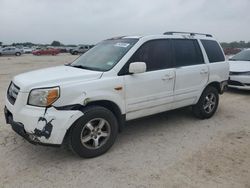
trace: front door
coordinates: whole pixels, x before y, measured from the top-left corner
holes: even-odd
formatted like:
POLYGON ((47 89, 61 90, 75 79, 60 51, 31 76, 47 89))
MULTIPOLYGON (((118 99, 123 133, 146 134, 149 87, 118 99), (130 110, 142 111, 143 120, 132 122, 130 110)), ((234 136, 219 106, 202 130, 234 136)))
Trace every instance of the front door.
POLYGON ((129 63, 136 62, 145 62, 148 70, 144 73, 129 75, 129 74, 124 76, 126 93, 126 110, 127 114, 126 119, 128 120, 137 118, 149 115, 168 110, 172 108, 173 97, 175 77, 175 69, 172 68, 172 62, 171 47, 170 40, 163 39, 161 40, 155 40, 149 41, 143 44, 132 57, 129 61, 127 65, 127 70, 129 66, 129 63))

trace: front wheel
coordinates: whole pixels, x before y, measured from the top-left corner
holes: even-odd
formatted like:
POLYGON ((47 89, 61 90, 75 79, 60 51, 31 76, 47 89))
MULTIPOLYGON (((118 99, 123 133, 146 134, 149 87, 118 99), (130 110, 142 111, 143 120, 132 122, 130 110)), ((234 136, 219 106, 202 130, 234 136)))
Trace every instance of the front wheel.
POLYGON ((118 125, 117 120, 113 113, 107 109, 103 107, 97 106, 93 106, 85 109, 84 114, 80 119, 75 122, 70 131, 69 138, 69 145, 71 149, 81 157, 87 158, 96 157, 104 153, 109 150, 114 143, 118 133, 118 125))
POLYGON ((193 112, 195 116, 201 119, 207 119, 213 116, 217 109, 219 102, 219 97, 218 90, 215 88, 211 86, 208 86, 203 92, 197 104, 192 107, 193 112))

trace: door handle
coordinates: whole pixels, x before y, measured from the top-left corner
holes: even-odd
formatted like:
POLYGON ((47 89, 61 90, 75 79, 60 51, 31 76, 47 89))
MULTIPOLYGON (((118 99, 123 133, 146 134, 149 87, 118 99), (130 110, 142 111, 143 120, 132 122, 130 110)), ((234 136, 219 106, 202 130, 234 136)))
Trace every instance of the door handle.
POLYGON ((165 81, 166 80, 171 80, 175 77, 172 75, 166 75, 161 79, 165 81))
POLYGON ((208 70, 202 69, 200 72, 200 74, 207 74, 208 72, 208 70))

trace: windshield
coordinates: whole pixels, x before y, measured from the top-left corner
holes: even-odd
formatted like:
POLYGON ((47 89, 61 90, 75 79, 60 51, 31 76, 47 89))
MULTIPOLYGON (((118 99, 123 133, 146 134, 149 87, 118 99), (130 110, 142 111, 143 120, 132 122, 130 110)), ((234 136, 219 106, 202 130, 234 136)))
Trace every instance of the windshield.
POLYGON ((70 66, 86 69, 100 71, 107 71, 113 68, 121 59, 134 45, 138 40, 139 39, 113 39, 111 40, 106 40, 102 42, 101 42, 81 56, 73 62, 70 66))
POLYGON ((241 52, 232 57, 230 60, 237 61, 250 61, 250 50, 245 50, 241 52))

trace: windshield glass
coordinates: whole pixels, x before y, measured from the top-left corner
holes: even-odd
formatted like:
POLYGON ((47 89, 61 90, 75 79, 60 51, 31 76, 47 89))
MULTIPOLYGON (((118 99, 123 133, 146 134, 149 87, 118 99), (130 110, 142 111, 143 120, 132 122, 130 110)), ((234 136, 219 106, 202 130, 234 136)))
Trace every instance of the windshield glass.
POLYGON ((232 57, 230 60, 237 61, 250 61, 250 50, 245 50, 241 52, 232 57))
POLYGON ((134 45, 138 40, 139 39, 113 39, 111 40, 106 40, 102 42, 101 42, 81 56, 72 63, 71 66, 86 69, 100 71, 107 71, 113 68, 121 59, 134 45))

